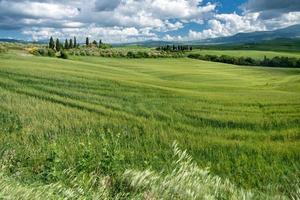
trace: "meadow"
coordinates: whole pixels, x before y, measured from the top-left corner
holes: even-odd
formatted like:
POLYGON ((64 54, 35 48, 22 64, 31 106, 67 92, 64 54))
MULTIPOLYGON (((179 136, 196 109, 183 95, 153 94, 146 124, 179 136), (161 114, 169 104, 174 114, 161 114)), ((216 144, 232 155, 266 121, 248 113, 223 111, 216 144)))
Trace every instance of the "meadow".
POLYGON ((238 57, 250 57, 256 59, 264 59, 264 57, 271 58, 278 56, 279 57, 293 57, 300 58, 300 53, 298 52, 284 52, 268 51, 248 50, 214 50, 200 49, 196 49, 192 52, 194 53, 198 53, 204 55, 215 55, 220 56, 224 55, 238 57))
MULTIPOLYGON (((72 169, 80 183, 84 183, 95 171, 105 177, 111 177, 110 184, 113 189, 109 191, 111 197, 121 192, 131 191, 119 177, 127 169, 159 171, 163 168, 172 170, 172 144, 176 140, 179 147, 187 150, 200 168, 208 167, 212 174, 224 179, 228 179, 238 187, 267 194, 294 195, 299 192, 300 164, 300 69, 252 67, 238 66, 194 60, 186 58, 131 59, 121 58, 106 58, 83 56, 71 56, 68 60, 46 57, 38 57, 19 51, 0 54, 0 155, 3 161, 4 181, 0 178, 0 184, 11 183, 22 192, 26 186, 34 184, 43 185, 59 183, 70 187, 75 183, 67 178, 66 169, 72 169)), ((254 57, 262 57, 273 52, 252 52, 254 57)), ((33 191, 29 186, 28 190, 33 191)))

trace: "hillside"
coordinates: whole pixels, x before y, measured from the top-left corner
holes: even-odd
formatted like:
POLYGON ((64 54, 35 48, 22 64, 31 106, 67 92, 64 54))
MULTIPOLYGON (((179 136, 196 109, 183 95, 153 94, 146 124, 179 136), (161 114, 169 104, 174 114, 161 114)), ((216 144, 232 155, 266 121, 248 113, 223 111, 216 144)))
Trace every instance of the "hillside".
POLYGON ((292 26, 286 28, 274 30, 272 31, 263 31, 247 33, 239 33, 233 36, 227 37, 223 37, 212 39, 205 40, 204 42, 213 43, 241 43, 254 42, 258 42, 276 39, 281 38, 291 39, 292 38, 300 38, 300 24, 292 26))
MULTIPOLYGON (((289 194, 294 192, 293 182, 299 179, 299 135, 300 99, 299 92, 300 69, 281 69, 237 66, 192 60, 184 58, 176 59, 120 59, 89 57, 73 57, 69 60, 43 57, 25 56, 21 54, 11 53, 0 56, 0 132, 0 152, 8 152, 10 176, 22 179, 25 183, 58 183, 68 186, 73 182, 66 178, 64 170, 71 168, 73 173, 78 175, 77 180, 84 184, 91 173, 97 172, 104 176, 113 177, 112 185, 120 190, 122 184, 118 178, 126 169, 136 169, 141 170, 150 169, 160 171, 164 165, 168 169, 172 155, 170 146, 175 141, 192 155, 200 167, 209 167, 212 173, 224 179, 228 178, 239 187, 274 194, 289 194)), ((19 190, 32 186, 15 186, 19 190)))

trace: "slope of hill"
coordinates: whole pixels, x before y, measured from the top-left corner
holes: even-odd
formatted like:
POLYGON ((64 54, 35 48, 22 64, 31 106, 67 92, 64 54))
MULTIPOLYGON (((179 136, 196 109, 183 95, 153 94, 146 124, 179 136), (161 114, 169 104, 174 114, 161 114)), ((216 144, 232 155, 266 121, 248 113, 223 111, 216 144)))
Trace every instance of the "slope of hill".
POLYGON ((246 33, 239 33, 233 36, 227 37, 223 37, 201 41, 199 42, 216 43, 233 43, 252 42, 256 42, 270 40, 280 38, 300 38, 300 24, 296 25, 285 28, 272 31, 265 31, 246 33))
POLYGON ((237 43, 223 44, 212 44, 198 45, 194 45, 194 49, 197 48, 197 49, 216 50, 254 50, 267 51, 288 52, 300 52, 300 39, 279 38, 277 39, 264 41, 256 42, 237 43))
POLYGON ((283 40, 287 39, 300 39, 300 24, 292 26, 286 28, 270 31, 265 31, 246 33, 239 33, 235 35, 227 37, 222 37, 210 39, 203 40, 187 41, 177 41, 173 42, 160 40, 161 41, 157 41, 151 40, 139 42, 119 44, 115 44, 115 46, 122 46, 135 45, 149 47, 154 47, 166 45, 177 44, 201 45, 208 44, 208 45, 217 44, 233 44, 242 43, 257 42, 261 42, 271 40, 279 39, 283 40))
POLYGON ((267 191, 273 186, 282 193, 294 191, 293 185, 299 180, 299 139, 300 95, 299 69, 281 69, 237 66, 186 59, 117 59, 80 56, 66 60, 44 57, 30 57, 7 54, 0 56, 0 133, 0 152, 12 152, 7 156, 11 162, 9 171, 24 183, 37 182, 48 184, 58 181, 69 185, 63 173, 66 168, 74 169, 77 179, 84 183, 94 171, 110 177, 123 173, 125 169, 146 169, 161 170, 162 166, 168 166, 168 160, 173 156, 169 146, 176 140, 181 147, 189 152, 201 167, 209 166, 212 173, 229 179, 240 187, 267 191))

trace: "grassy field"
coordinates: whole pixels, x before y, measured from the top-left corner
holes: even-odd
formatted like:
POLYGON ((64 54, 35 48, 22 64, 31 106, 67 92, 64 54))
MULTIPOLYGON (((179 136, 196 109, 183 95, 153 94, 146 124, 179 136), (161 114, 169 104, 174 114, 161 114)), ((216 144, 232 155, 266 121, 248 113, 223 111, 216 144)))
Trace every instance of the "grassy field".
POLYGON ((248 50, 204 50, 197 49, 193 50, 193 53, 197 53, 205 55, 215 55, 219 56, 224 55, 239 57, 251 57, 255 59, 263 59, 265 55, 268 58, 272 58, 277 56, 282 57, 280 56, 289 57, 293 57, 300 58, 300 53, 298 52, 285 52, 267 51, 248 50))
MULTIPOLYGON (((300 69, 290 69, 237 66, 193 60, 187 58, 173 59, 127 59, 87 57, 72 57, 68 60, 31 56, 16 52, 0 55, 0 155, 10 161, 7 174, 26 184, 37 183, 49 184, 60 181, 67 185, 63 170, 71 168, 83 177, 98 169, 104 175, 116 176, 126 169, 147 169, 160 170, 163 166, 168 168, 172 155, 171 144, 176 140, 181 148, 186 149, 201 167, 209 167, 213 173, 223 178, 228 178, 239 187, 266 192, 293 193, 300 177, 300 69)), ((255 52, 252 56, 259 57, 269 53, 255 52)))

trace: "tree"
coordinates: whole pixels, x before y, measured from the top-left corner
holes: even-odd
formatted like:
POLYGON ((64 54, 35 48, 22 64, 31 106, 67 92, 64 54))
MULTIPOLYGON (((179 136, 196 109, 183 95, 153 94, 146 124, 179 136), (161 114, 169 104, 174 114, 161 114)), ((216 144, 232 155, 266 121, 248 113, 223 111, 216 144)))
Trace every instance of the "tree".
POLYGON ((91 43, 97 47, 98 45, 97 41, 95 40, 91 43))
POLYGON ((90 42, 89 44, 89 38, 87 36, 86 41, 86 46, 89 46, 90 42))
POLYGON ((73 47, 76 48, 77 46, 77 41, 75 36, 74 39, 74 43, 73 47))
POLYGON ((102 40, 99 40, 99 48, 103 47, 102 46, 102 40))
POLYGON ((64 48, 67 49, 69 48, 69 44, 67 38, 65 41, 64 48))
POLYGON ((55 47, 55 45, 52 35, 49 42, 49 48, 54 49, 55 47))
POLYGON ((73 47, 73 42, 71 38, 69 41, 69 49, 72 49, 73 47))
POLYGON ((57 37, 56 42, 56 43, 55 47, 57 51, 60 51, 61 47, 61 45, 59 39, 57 37))

